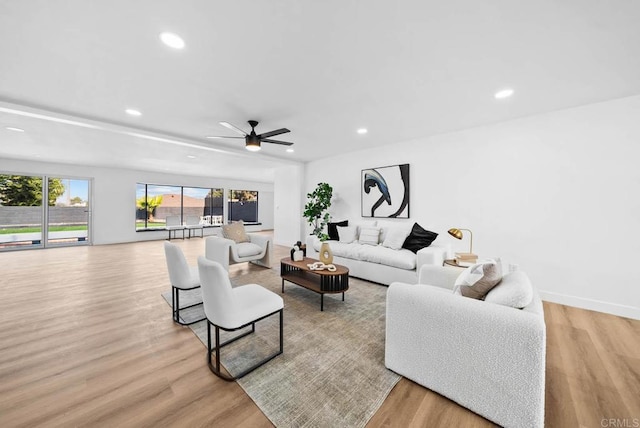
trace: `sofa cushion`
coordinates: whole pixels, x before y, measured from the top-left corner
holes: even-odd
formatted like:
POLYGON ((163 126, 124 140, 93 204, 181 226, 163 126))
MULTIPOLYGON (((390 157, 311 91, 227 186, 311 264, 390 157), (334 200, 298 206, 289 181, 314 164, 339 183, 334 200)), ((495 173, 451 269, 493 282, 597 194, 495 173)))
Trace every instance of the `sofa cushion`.
MULTIPOLYGON (((381 264, 402 269, 411 270, 416 268, 416 255, 407 249, 395 250, 381 246, 362 245, 356 242, 352 243, 345 243, 337 241, 326 241, 329 245, 334 256, 350 259, 381 264)), ((313 243, 314 250, 319 252, 321 243, 317 238, 313 243)))
POLYGON ((533 288, 527 275, 520 271, 515 271, 507 274, 503 277, 501 282, 486 294, 484 301, 520 309, 529 305, 533 299, 533 288))
POLYGON ((415 223, 409 235, 404 242, 402 247, 416 253, 421 249, 430 246, 433 241, 437 238, 438 234, 424 229, 417 223, 415 223))
POLYGON ((361 227, 359 231, 358 242, 361 244, 374 245, 378 245, 379 242, 380 228, 376 227, 361 227))
POLYGON ((339 240, 338 232, 337 228, 338 226, 345 227, 343 226, 348 226, 348 220, 343 220, 345 221, 337 222, 329 222, 327 225, 327 229, 328 235, 330 240, 339 240))
POLYGON ((502 274, 500 264, 493 260, 489 260, 477 263, 464 270, 456 279, 454 293, 458 290, 463 296, 477 299, 481 299, 494 287, 502 280, 502 274))
POLYGON ((358 230, 356 226, 338 226, 337 228, 339 237, 339 241, 343 243, 351 243, 357 240, 357 232, 358 230))
POLYGON ((222 226, 222 233, 224 238, 232 240, 237 243, 250 242, 250 238, 246 233, 243 220, 222 226))
POLYGON ((396 250, 400 250, 409 234, 410 230, 405 227, 395 227, 389 229, 383 242, 382 241, 382 246, 396 250))
POLYGON ((239 257, 247 257, 251 256, 258 255, 262 252, 262 248, 258 245, 250 242, 244 242, 236 244, 236 250, 239 257))
POLYGON ((397 268, 411 270, 416 268, 416 255, 410 251, 405 249, 396 250, 382 246, 378 246, 360 245, 359 254, 359 260, 395 267, 397 268))

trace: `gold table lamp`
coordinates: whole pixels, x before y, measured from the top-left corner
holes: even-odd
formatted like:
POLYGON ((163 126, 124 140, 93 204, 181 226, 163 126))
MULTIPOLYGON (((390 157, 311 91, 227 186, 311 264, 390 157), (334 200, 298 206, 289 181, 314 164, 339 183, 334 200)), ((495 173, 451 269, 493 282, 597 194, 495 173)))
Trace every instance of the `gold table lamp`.
POLYGON ((472 249, 473 240, 473 236, 471 230, 465 229, 452 228, 448 230, 449 234, 455 238, 460 240, 464 237, 462 231, 466 231, 469 232, 470 238, 470 248, 468 253, 455 253, 456 260, 464 262, 477 262, 477 255, 473 254, 472 249))

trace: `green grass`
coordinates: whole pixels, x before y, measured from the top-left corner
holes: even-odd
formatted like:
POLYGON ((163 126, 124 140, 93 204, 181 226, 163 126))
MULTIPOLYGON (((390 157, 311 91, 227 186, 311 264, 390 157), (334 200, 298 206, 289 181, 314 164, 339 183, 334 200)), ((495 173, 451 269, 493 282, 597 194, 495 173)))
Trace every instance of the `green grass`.
MULTIPOLYGON (((41 232, 41 227, 16 227, 14 228, 4 228, 0 229, 0 234, 8 234, 31 233, 36 233, 41 232)), ((70 225, 68 226, 50 226, 49 229, 50 232, 66 231, 87 230, 87 225, 70 225)))
MULTIPOLYGON (((148 221, 147 224, 146 228, 163 228, 166 226, 166 222, 154 222, 148 221)), ((144 221, 137 221, 136 224, 136 228, 139 229, 143 229, 145 228, 144 221)))

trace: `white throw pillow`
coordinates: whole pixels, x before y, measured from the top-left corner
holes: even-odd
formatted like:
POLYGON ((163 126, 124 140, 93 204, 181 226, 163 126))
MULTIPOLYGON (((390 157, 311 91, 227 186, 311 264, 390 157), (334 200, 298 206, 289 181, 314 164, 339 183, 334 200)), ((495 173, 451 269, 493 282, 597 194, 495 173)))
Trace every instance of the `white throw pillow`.
POLYGON ((494 260, 487 260, 474 264, 463 271, 456 279, 454 293, 459 290, 463 296, 472 298, 482 300, 488 292, 502 281, 502 272, 499 264, 494 260))
POLYGON ((380 237, 379 239, 382 244, 386 238, 386 236, 389 230, 393 228, 397 227, 400 225, 396 222, 388 221, 378 221, 378 227, 380 227, 380 237))
POLYGON ((362 228, 373 227, 378 227, 377 222, 377 221, 373 220, 375 221, 364 221, 352 222, 348 225, 353 226, 354 226, 358 229, 358 233, 362 228))
POLYGON ((358 240, 360 244, 374 245, 378 245, 379 241, 380 229, 376 227, 361 227, 359 232, 359 236, 358 240))
POLYGON ((403 247, 404 242, 410 233, 410 229, 403 227, 394 227, 396 228, 391 228, 387 231, 386 236, 382 244, 384 246, 395 250, 399 250, 403 247))
POLYGON ((386 238, 387 234, 391 229, 402 228, 406 228, 410 234, 413 224, 414 223, 405 223, 400 220, 392 221, 389 220, 385 221, 383 220, 378 222, 377 226, 381 229, 380 232, 380 236, 379 240, 382 244, 386 238))
POLYGON ((356 226, 347 226, 343 227, 339 226, 337 227, 339 238, 339 242, 346 243, 351 243, 357 240, 357 231, 358 230, 356 226))

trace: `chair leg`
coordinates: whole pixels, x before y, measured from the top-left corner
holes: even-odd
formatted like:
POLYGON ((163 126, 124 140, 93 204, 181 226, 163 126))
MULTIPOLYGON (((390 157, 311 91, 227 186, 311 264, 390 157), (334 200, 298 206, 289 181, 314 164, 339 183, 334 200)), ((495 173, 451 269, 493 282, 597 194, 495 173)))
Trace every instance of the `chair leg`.
POLYGON ((185 309, 193 307, 200 305, 203 305, 203 302, 197 303, 181 308, 179 302, 179 291, 181 290, 175 287, 172 287, 172 303, 173 321, 181 325, 185 326, 193 324, 202 321, 206 319, 206 315, 201 318, 185 323, 180 320, 180 309, 185 309))
POLYGON ((279 319, 280 319, 279 334, 280 350, 280 354, 283 353, 283 310, 280 310, 279 319))
MULTIPOLYGON (((222 328, 214 324, 215 330, 215 348, 211 350, 211 322, 207 319, 208 339, 208 356, 207 360, 210 370, 217 376, 227 381, 234 381, 241 378, 251 372, 275 358, 283 353, 283 308, 279 311, 279 350, 275 353, 269 356, 248 368, 236 376, 227 375, 221 372, 220 367, 220 352, 221 348, 237 340, 255 332, 255 322, 262 320, 276 313, 276 311, 259 319, 251 323, 252 327, 251 331, 246 332, 223 343, 220 343, 219 331, 222 328), (211 360, 211 355, 214 350, 216 354, 216 361, 214 366, 211 360)), ((248 324, 233 330, 222 329, 228 331, 234 331, 248 326, 248 324)))

